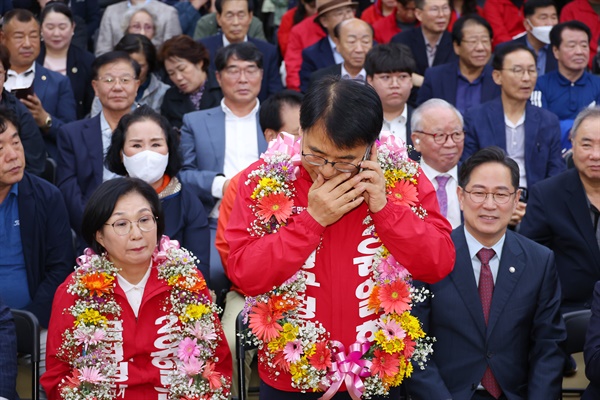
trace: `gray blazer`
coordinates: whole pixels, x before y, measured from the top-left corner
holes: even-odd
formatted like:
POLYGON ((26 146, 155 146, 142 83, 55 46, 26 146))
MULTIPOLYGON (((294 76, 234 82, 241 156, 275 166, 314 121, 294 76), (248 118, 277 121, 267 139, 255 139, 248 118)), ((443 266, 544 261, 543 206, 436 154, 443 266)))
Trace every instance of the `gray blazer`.
MULTIPOLYGON (((128 10, 128 1, 122 1, 106 8, 101 21, 99 31, 96 47, 95 55, 98 56, 113 50, 114 47, 124 35, 123 22, 124 24, 124 16, 128 10)), ((152 0, 142 6, 154 14, 156 21, 155 34, 152 40, 157 49, 161 46, 163 42, 173 37, 182 33, 177 10, 173 7, 157 0, 152 0)))

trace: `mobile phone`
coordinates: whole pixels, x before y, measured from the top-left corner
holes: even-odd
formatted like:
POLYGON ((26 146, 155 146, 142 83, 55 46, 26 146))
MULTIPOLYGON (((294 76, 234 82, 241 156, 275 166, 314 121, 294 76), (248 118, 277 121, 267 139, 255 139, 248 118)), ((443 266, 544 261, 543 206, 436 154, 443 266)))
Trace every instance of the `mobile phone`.
MULTIPOLYGON (((369 145, 366 150, 365 154, 362 159, 361 162, 361 164, 363 160, 364 161, 371 159, 370 158, 371 153, 372 145, 369 145)), ((363 171, 365 169, 361 167, 359 170, 359 173, 363 171)))
POLYGON ((29 95, 33 95, 34 94, 33 85, 27 88, 22 88, 14 89, 10 92, 12 93, 19 99, 27 99, 28 94, 29 95))

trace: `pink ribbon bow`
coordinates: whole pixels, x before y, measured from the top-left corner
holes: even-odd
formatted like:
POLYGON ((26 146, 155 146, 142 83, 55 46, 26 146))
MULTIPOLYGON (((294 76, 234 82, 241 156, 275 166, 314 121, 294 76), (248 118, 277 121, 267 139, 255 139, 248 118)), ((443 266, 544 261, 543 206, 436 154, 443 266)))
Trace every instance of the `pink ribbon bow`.
MULTIPOLYGON (((360 400, 365 388, 361 378, 370 377, 370 373, 371 361, 361 359, 364 354, 369 350, 370 344, 366 342, 356 342, 351 345, 346 355, 344 345, 338 341, 331 341, 333 349, 338 349, 334 356, 334 361, 328 376, 333 383, 326 392, 319 400, 330 400, 337 392, 344 381, 350 397, 354 400, 360 400)), ((328 388, 321 387, 322 391, 328 388)))
POLYGON ((293 181, 299 172, 299 167, 301 164, 301 153, 300 138, 292 135, 286 132, 281 132, 277 137, 269 142, 267 151, 261 155, 262 159, 279 154, 285 154, 290 156, 290 161, 295 168, 294 170, 293 181))
POLYGON ((155 265, 159 265, 166 261, 168 256, 167 257, 168 250, 173 249, 179 249, 181 244, 176 240, 171 240, 167 235, 163 235, 160 240, 159 245, 155 249, 152 258, 155 265))
POLYGON ((380 143, 379 147, 384 146, 388 148, 390 152, 398 154, 403 158, 407 158, 408 156, 407 152, 406 145, 402 139, 393 135, 388 131, 383 131, 380 136, 380 143))
POLYGON ((81 267, 85 270, 88 270, 91 266, 90 262, 92 257, 92 256, 96 254, 91 248, 86 248, 84 251, 83 255, 79 256, 76 260, 77 265, 81 267))

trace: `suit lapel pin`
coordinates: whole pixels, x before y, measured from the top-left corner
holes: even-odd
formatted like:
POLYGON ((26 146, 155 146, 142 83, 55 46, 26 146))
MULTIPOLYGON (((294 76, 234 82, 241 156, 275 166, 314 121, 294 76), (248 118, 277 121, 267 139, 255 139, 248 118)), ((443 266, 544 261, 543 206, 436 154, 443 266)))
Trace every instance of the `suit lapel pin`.
POLYGON ((44 82, 47 78, 45 75, 42 75, 41 78, 44 82))
POLYGON ((72 69, 72 73, 75 74, 79 71, 78 70, 77 67, 73 67, 72 69))
POLYGON ((511 273, 514 273, 515 271, 515 269, 512 265, 509 269, 510 274, 511 273))

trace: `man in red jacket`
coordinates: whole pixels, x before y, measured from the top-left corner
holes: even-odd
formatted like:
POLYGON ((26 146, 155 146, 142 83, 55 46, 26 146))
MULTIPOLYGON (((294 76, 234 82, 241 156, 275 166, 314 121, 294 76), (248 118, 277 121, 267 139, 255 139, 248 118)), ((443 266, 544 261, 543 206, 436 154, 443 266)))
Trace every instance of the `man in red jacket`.
MULTIPOLYGON (((300 111, 301 149, 292 152, 300 161, 297 171, 285 182, 292 189, 293 210, 280 225, 276 232, 257 234, 257 226, 263 223, 257 219, 258 199, 265 195, 255 191, 255 181, 251 176, 246 185, 241 178, 238 194, 225 236, 230 245, 229 268, 230 279, 248 295, 255 296, 271 291, 302 270, 306 285, 302 302, 295 306, 306 323, 318 321, 329 334, 330 343, 348 348, 371 339, 378 329, 379 311, 368 311, 367 300, 375 285, 372 263, 379 248, 384 244, 396 261, 405 267, 415 279, 437 282, 451 271, 455 256, 450 236, 450 226, 439 210, 435 192, 431 184, 416 165, 412 191, 415 208, 398 201, 402 196, 387 195, 386 178, 376 156, 381 145, 376 144, 383 121, 382 105, 378 95, 370 86, 336 77, 328 77, 319 81, 307 92, 300 111), (426 210, 426 216, 421 217, 414 211, 420 207, 426 210)), ((259 364, 261 399, 317 399, 322 393, 302 393, 288 372, 275 371, 270 363, 264 361, 272 351, 270 346, 260 349, 259 364)), ((274 164, 261 160, 248 168, 243 174, 255 176, 274 164)), ((390 398, 399 398, 399 387, 390 391, 390 398)), ((342 385, 333 399, 338 399, 347 388, 342 385)))

